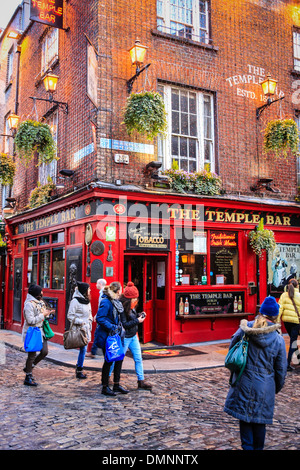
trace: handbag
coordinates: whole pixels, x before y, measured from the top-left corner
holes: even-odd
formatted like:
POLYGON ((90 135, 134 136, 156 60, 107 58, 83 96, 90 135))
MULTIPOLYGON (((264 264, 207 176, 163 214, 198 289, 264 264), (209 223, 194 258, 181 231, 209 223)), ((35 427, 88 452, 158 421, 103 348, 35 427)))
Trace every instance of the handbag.
POLYGON ((107 362, 111 362, 123 360, 124 356, 124 352, 120 336, 117 334, 113 334, 115 335, 109 335, 106 340, 105 351, 105 359, 107 362))
POLYGON ((231 375, 229 381, 230 385, 234 386, 240 379, 245 368, 247 360, 248 348, 248 338, 244 335, 242 339, 236 343, 233 347, 229 349, 225 359, 225 367, 231 371, 231 375), (237 374, 236 380, 233 382, 233 374, 237 374))
POLYGON ((74 328, 73 329, 74 319, 69 330, 66 331, 63 336, 64 346, 65 349, 75 349, 80 348, 87 345, 88 344, 88 340, 86 332, 83 328, 79 325, 74 328))
POLYGON ((36 327, 29 327, 26 333, 24 344, 24 348, 26 352, 34 352, 41 351, 43 347, 42 333, 41 332, 40 328, 36 327))
POLYGON ((43 330, 45 337, 45 339, 49 340, 50 339, 54 336, 54 333, 51 328, 47 319, 46 318, 43 322, 43 330))

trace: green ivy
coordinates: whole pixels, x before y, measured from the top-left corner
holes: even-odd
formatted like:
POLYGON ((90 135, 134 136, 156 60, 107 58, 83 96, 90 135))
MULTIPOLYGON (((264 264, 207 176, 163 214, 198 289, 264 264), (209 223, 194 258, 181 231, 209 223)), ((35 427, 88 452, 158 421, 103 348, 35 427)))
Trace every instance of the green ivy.
POLYGON ((38 165, 45 163, 47 164, 52 162, 53 160, 58 159, 56 155, 56 145, 52 135, 51 130, 48 124, 30 120, 26 120, 19 125, 14 141, 18 157, 23 160, 26 166, 34 157, 36 151, 38 154, 38 165))
POLYGON ((0 153, 0 183, 3 185, 13 185, 13 182, 15 174, 16 169, 16 165, 12 156, 10 156, 4 153, 0 153))
POLYGON ((264 138, 263 145, 265 153, 273 152, 276 157, 281 156, 287 157, 289 151, 294 154, 298 152, 299 140, 299 135, 298 128, 296 122, 292 119, 285 119, 283 120, 279 119, 277 120, 273 120, 268 123, 266 128, 264 132, 264 138))
POLYGON ((167 128, 166 114, 164 101, 161 95, 157 92, 149 91, 150 92, 133 93, 128 97, 125 109, 124 110, 124 119, 123 123, 125 124, 128 134, 130 135, 135 131, 145 136, 149 139, 152 139, 159 134, 165 132, 167 128))

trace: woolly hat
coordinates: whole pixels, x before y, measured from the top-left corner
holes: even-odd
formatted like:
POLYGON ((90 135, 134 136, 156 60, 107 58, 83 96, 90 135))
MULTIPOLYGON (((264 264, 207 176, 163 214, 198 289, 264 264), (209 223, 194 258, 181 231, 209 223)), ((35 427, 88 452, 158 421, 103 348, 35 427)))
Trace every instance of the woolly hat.
POLYGON ((137 288, 135 287, 133 282, 129 281, 127 284, 126 288, 124 290, 124 297, 129 298, 138 298, 139 296, 139 292, 137 288))
POLYGON ((279 306, 275 298, 271 296, 269 296, 265 298, 260 308, 260 313, 263 315, 270 316, 268 317, 274 316, 274 317, 278 316, 279 312, 279 306))
POLYGON ((33 284, 29 286, 28 293, 29 294, 36 298, 41 295, 42 289, 42 287, 38 285, 33 284))
POLYGON ((77 287, 79 292, 84 296, 86 295, 87 291, 89 288, 90 287, 88 283, 84 283, 84 282, 77 281, 77 287))

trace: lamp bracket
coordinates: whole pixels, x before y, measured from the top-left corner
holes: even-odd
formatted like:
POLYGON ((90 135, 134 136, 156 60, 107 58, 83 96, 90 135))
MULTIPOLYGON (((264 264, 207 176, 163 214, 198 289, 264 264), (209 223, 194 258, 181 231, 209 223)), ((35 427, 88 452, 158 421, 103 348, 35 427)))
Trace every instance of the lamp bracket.
POLYGON ((29 97, 34 100, 49 102, 50 103, 56 105, 63 110, 64 113, 65 111, 65 114, 68 114, 68 104, 65 102, 61 102, 54 100, 52 94, 51 97, 47 99, 43 98, 31 97, 33 96, 29 97))
POLYGON ((254 192, 259 191, 263 191, 265 190, 276 193, 280 193, 281 191, 273 186, 273 179, 269 178, 259 178, 255 185, 250 187, 250 190, 254 192))
POLYGON ((267 103, 260 107, 256 109, 256 117, 258 120, 260 116, 264 110, 272 104, 279 101, 284 99, 286 97, 284 96, 282 97, 272 101, 269 97, 267 103))
POLYGON ((133 84, 134 82, 142 72, 148 68, 151 64, 149 64, 151 63, 147 64, 143 67, 140 70, 138 66, 136 69, 136 74, 128 80, 127 81, 127 90, 129 95, 132 91, 133 84))

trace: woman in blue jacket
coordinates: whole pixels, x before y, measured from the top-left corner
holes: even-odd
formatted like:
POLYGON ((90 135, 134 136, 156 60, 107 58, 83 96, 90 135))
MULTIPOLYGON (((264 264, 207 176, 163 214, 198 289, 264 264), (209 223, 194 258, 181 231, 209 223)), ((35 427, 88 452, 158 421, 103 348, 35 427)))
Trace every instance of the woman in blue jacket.
POLYGON ((264 446, 266 428, 266 424, 272 424, 275 404, 275 394, 281 390, 284 384, 287 367, 285 343, 280 333, 280 324, 276 323, 279 312, 279 306, 274 297, 269 296, 263 302, 260 309, 260 315, 253 321, 242 320, 239 328, 232 338, 230 348, 240 340, 245 334, 248 338, 249 343, 246 367, 239 381, 230 388, 224 407, 225 412, 240 420, 240 433, 243 450, 262 450, 264 446))
POLYGON ((101 302, 97 313, 96 320, 98 327, 95 333, 95 341, 98 347, 102 349, 104 358, 104 361, 102 369, 102 394, 109 396, 116 396, 115 392, 119 392, 125 394, 129 391, 120 385, 120 377, 123 360, 115 361, 114 366, 114 385, 112 391, 108 385, 109 381, 109 372, 113 363, 105 360, 105 346, 108 335, 117 333, 117 332, 121 333, 122 328, 120 320, 120 315, 123 311, 123 307, 120 301, 118 300, 122 292, 122 285, 118 282, 112 282, 109 286, 105 286, 103 293, 101 302))

